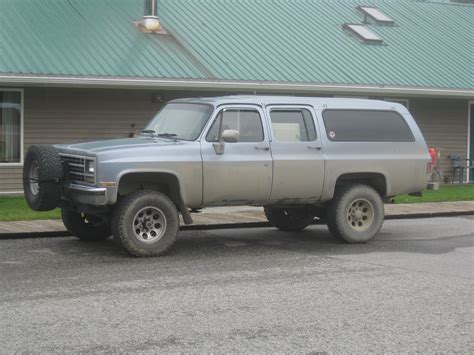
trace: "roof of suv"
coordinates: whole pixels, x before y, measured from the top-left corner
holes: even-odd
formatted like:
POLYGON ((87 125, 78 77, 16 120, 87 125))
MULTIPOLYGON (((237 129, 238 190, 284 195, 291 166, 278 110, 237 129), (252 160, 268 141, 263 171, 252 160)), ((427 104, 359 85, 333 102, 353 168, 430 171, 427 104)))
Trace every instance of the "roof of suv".
POLYGON ((340 108, 363 109, 395 110, 400 111, 406 111, 406 109, 402 104, 387 101, 350 98, 313 97, 291 96, 280 96, 276 95, 272 96, 250 95, 228 95, 230 96, 207 97, 184 98, 171 101, 171 102, 192 103, 197 103, 210 104, 216 107, 227 104, 272 105, 310 105, 316 108, 340 108))

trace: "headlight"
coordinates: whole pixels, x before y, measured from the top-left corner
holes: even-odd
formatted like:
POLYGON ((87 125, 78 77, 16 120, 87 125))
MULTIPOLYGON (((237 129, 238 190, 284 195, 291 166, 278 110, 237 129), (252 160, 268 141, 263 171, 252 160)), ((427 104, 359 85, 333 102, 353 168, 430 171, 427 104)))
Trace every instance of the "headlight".
POLYGON ((86 173, 91 174, 95 174, 95 162, 92 160, 88 160, 86 161, 86 165, 85 167, 86 173))

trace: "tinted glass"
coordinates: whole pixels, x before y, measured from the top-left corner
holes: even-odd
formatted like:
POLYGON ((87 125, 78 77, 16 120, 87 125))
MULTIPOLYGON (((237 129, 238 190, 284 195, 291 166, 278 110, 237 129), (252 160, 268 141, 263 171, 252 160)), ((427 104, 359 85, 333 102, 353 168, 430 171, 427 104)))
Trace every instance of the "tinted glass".
POLYGON ((404 118, 398 113, 391 111, 359 110, 324 110, 323 117, 326 130, 329 139, 333 141, 392 141, 396 142, 409 141, 414 141, 414 137, 404 118))
POLYGON ((311 113, 305 109, 284 109, 280 110, 272 110, 270 113, 273 135, 275 139, 279 141, 300 142, 314 141, 316 138, 316 132, 311 113))
POLYGON ((264 140, 264 134, 261 119, 258 111, 246 109, 224 109, 217 117, 207 135, 206 139, 213 142, 218 141, 222 132, 227 129, 237 130, 240 134, 239 138, 239 142, 260 142, 264 140))

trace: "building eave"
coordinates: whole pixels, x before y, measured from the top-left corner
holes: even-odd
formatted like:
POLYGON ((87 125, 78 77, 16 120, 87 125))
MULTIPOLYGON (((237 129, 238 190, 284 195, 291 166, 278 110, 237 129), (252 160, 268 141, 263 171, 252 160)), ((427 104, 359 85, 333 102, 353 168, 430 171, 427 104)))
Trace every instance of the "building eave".
POLYGON ((0 86, 41 86, 87 88, 158 89, 175 89, 202 90, 255 91, 309 93, 340 93, 407 96, 420 96, 462 98, 474 99, 474 89, 466 89, 422 87, 363 84, 343 84, 284 82, 253 81, 217 80, 195 79, 180 79, 146 78, 66 76, 24 75, 0 74, 0 86))

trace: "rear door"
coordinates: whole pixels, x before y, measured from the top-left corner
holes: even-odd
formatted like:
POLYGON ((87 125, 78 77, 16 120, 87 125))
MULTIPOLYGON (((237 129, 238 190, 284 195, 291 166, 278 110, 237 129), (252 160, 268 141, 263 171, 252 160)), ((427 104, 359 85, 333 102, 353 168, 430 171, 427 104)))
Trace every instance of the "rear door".
POLYGON ((269 137, 262 110, 259 106, 244 105, 222 107, 216 115, 208 131, 201 141, 201 148, 203 163, 203 202, 205 206, 214 205, 251 204, 268 201, 270 193, 272 178, 272 163, 270 149, 269 137), (222 143, 222 132, 227 129, 239 131, 239 141, 234 143, 222 143), (223 150, 219 155, 214 146, 223 144, 223 150))
POLYGON ((273 177, 272 190, 270 198, 273 201, 285 200, 314 201, 319 200, 322 192, 324 180, 324 158, 322 152, 321 141, 316 128, 314 110, 308 106, 275 106, 267 106, 266 112, 270 120, 270 124, 272 136, 271 147, 273 162, 273 177))

